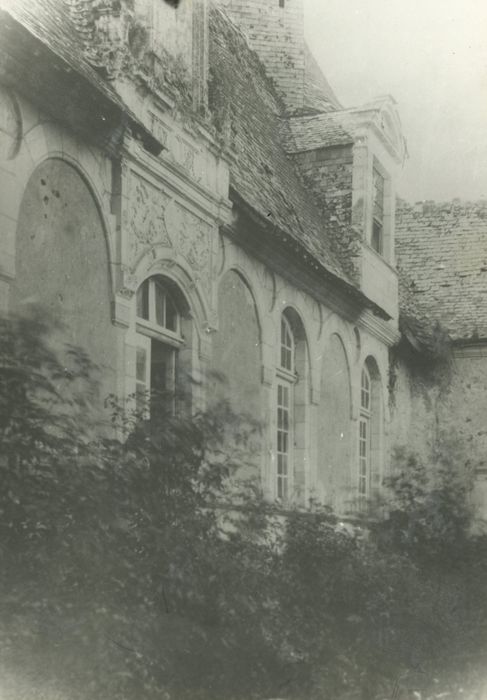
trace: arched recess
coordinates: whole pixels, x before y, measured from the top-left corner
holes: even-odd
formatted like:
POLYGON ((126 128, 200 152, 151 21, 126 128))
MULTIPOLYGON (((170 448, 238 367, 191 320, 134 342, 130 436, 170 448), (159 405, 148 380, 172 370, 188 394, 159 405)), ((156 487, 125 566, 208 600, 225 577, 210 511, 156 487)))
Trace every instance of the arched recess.
POLYGON ((360 387, 358 438, 358 457, 356 486, 359 499, 364 500, 377 496, 381 486, 383 469, 384 447, 384 414, 382 380, 377 362, 372 356, 368 356, 363 364, 361 372, 360 387))
POLYGON ((286 307, 282 313, 280 321, 279 336, 277 343, 275 404, 276 410, 276 433, 275 442, 276 464, 274 494, 283 503, 292 501, 304 504, 307 492, 308 465, 307 461, 310 394, 310 375, 307 339, 302 319, 293 307, 286 307))
POLYGON ((116 391, 115 370, 117 363, 117 329, 111 324, 111 307, 112 291, 106 230, 96 200, 82 175, 71 165, 59 158, 49 158, 38 165, 27 182, 20 206, 16 236, 16 269, 9 302, 13 311, 20 311, 31 303, 45 308, 53 318, 64 326, 63 335, 66 341, 84 349, 101 370, 102 392, 116 391))
POLYGON ((318 428, 318 462, 317 469, 318 489, 324 501, 340 512, 344 509, 346 501, 350 498, 350 491, 352 486, 351 473, 351 386, 349 366, 344 345, 340 336, 335 333, 328 338, 323 350, 319 417, 318 428))
POLYGON ((232 269, 225 273, 220 282, 218 290, 218 330, 213 337, 212 360, 210 364, 211 380, 215 396, 229 401, 234 411, 260 419, 262 415, 262 362, 261 331, 257 310, 252 292, 239 273, 232 269))
POLYGON ((262 457, 262 425, 264 421, 262 375, 262 355, 260 326, 253 294, 239 273, 232 269, 224 274, 220 282, 217 293, 218 313, 218 329, 212 336, 212 353, 208 368, 209 372, 207 387, 209 403, 215 406, 227 402, 238 424, 229 424, 226 433, 228 444, 233 450, 233 442, 236 438, 235 429, 243 436, 245 444, 239 458, 241 465, 236 476, 238 480, 248 480, 253 484, 260 484, 262 457))

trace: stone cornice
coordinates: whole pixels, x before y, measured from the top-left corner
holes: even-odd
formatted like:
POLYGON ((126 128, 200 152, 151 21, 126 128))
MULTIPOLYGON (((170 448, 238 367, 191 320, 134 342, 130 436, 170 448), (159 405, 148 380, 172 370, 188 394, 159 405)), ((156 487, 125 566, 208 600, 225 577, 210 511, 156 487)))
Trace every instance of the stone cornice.
POLYGON ((365 310, 362 314, 357 323, 361 327, 366 330, 372 335, 381 341, 389 347, 391 347, 399 342, 401 335, 400 331, 389 322, 386 322, 375 315, 369 310, 365 310))
POLYGON ((196 182, 189 172, 180 164, 153 156, 141 148, 136 141, 126 142, 125 154, 127 163, 136 167, 164 186, 167 190, 171 191, 189 201, 190 205, 195 208, 206 218, 209 218, 221 225, 230 222, 232 206, 230 201, 222 197, 196 182))

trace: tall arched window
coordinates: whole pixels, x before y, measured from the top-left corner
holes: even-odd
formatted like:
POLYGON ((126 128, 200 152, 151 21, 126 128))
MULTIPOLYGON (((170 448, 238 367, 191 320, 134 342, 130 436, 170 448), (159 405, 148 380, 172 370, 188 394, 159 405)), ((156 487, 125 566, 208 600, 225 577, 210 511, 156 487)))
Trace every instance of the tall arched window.
POLYGON ((304 501, 306 490, 307 450, 307 440, 306 436, 308 424, 307 415, 309 400, 307 346, 304 328, 300 318, 293 309, 287 308, 281 317, 276 370, 276 436, 275 440, 276 450, 276 463, 274 489, 275 496, 282 502, 293 501, 304 501))
POLYGON ((296 380, 295 363, 295 341, 293 331, 287 318, 283 315, 281 319, 280 344, 280 360, 277 372, 277 468, 276 496, 279 500, 287 501, 292 493, 293 465, 293 448, 294 442, 293 427, 294 385, 296 380))
POLYGON ((364 365, 361 375, 360 402, 358 458, 358 492, 360 499, 369 498, 378 492, 380 486, 383 456, 383 424, 382 393, 380 375, 376 362, 370 356, 364 365))
POLYGON ((136 296, 136 335, 137 339, 136 356, 136 401, 137 409, 150 415, 151 421, 176 412, 177 407, 178 389, 179 351, 184 344, 184 339, 181 332, 181 315, 173 286, 161 277, 152 277, 141 283, 136 296))

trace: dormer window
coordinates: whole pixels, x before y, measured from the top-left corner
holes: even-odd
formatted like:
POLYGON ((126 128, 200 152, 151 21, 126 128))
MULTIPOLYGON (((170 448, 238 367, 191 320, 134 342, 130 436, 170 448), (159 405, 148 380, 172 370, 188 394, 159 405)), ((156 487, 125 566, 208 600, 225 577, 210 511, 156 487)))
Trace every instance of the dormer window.
POLYGON ((375 165, 373 171, 373 214, 371 240, 371 247, 382 256, 384 249, 384 202, 385 178, 375 165))

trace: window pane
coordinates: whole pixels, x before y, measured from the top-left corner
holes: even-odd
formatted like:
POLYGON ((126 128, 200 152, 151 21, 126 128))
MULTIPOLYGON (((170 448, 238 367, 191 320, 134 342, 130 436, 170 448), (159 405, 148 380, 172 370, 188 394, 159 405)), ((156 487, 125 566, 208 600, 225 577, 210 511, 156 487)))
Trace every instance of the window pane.
POLYGON ((138 288, 136 298, 136 311, 137 317, 147 320, 149 320, 149 304, 148 297, 149 283, 147 279, 142 285, 138 288))
POLYGON ((281 320, 281 367, 289 371, 293 371, 293 362, 294 340, 288 323, 283 317, 281 320))
POLYGON ((280 364, 281 362, 281 367, 286 368, 287 366, 287 358, 286 353, 287 351, 285 347, 281 346, 281 359, 280 364))
POLYGON ((383 252, 383 227, 381 222, 374 218, 373 223, 372 233, 371 246, 374 250, 380 254, 384 253, 383 252))
POLYGON ((359 440, 358 483, 358 487, 359 495, 365 496, 367 493, 367 486, 369 475, 369 446, 368 442, 369 438, 369 423, 367 418, 361 417, 359 424, 359 440))
POLYGON ((151 377, 151 417, 157 424, 166 414, 174 414, 176 406, 176 365, 177 351, 173 348, 153 339, 151 345, 151 365, 150 369, 151 377))
POLYGON ((283 433, 282 436, 282 452, 287 455, 288 453, 289 448, 288 443, 288 435, 287 433, 283 433))
POLYGON ((370 406, 370 379, 367 371, 363 368, 361 378, 361 408, 368 410, 370 406))
POLYGON ((383 176, 379 173, 377 169, 374 169, 373 174, 373 186, 374 190, 373 195, 373 215, 381 221, 382 221, 383 217, 384 199, 384 180, 383 176))
POLYGON ((284 501, 288 501, 288 487, 287 478, 283 477, 278 477, 277 482, 277 495, 280 500, 284 501))
POLYGON ((155 286, 155 321, 159 326, 164 327, 166 322, 165 315, 165 304, 166 296, 163 288, 156 281, 155 286))
POLYGON ((284 386, 282 388, 282 404, 285 408, 289 406, 289 388, 284 386))
POLYGON ((170 296, 166 294, 165 319, 165 327, 169 330, 176 332, 178 329, 178 316, 176 308, 170 296))

